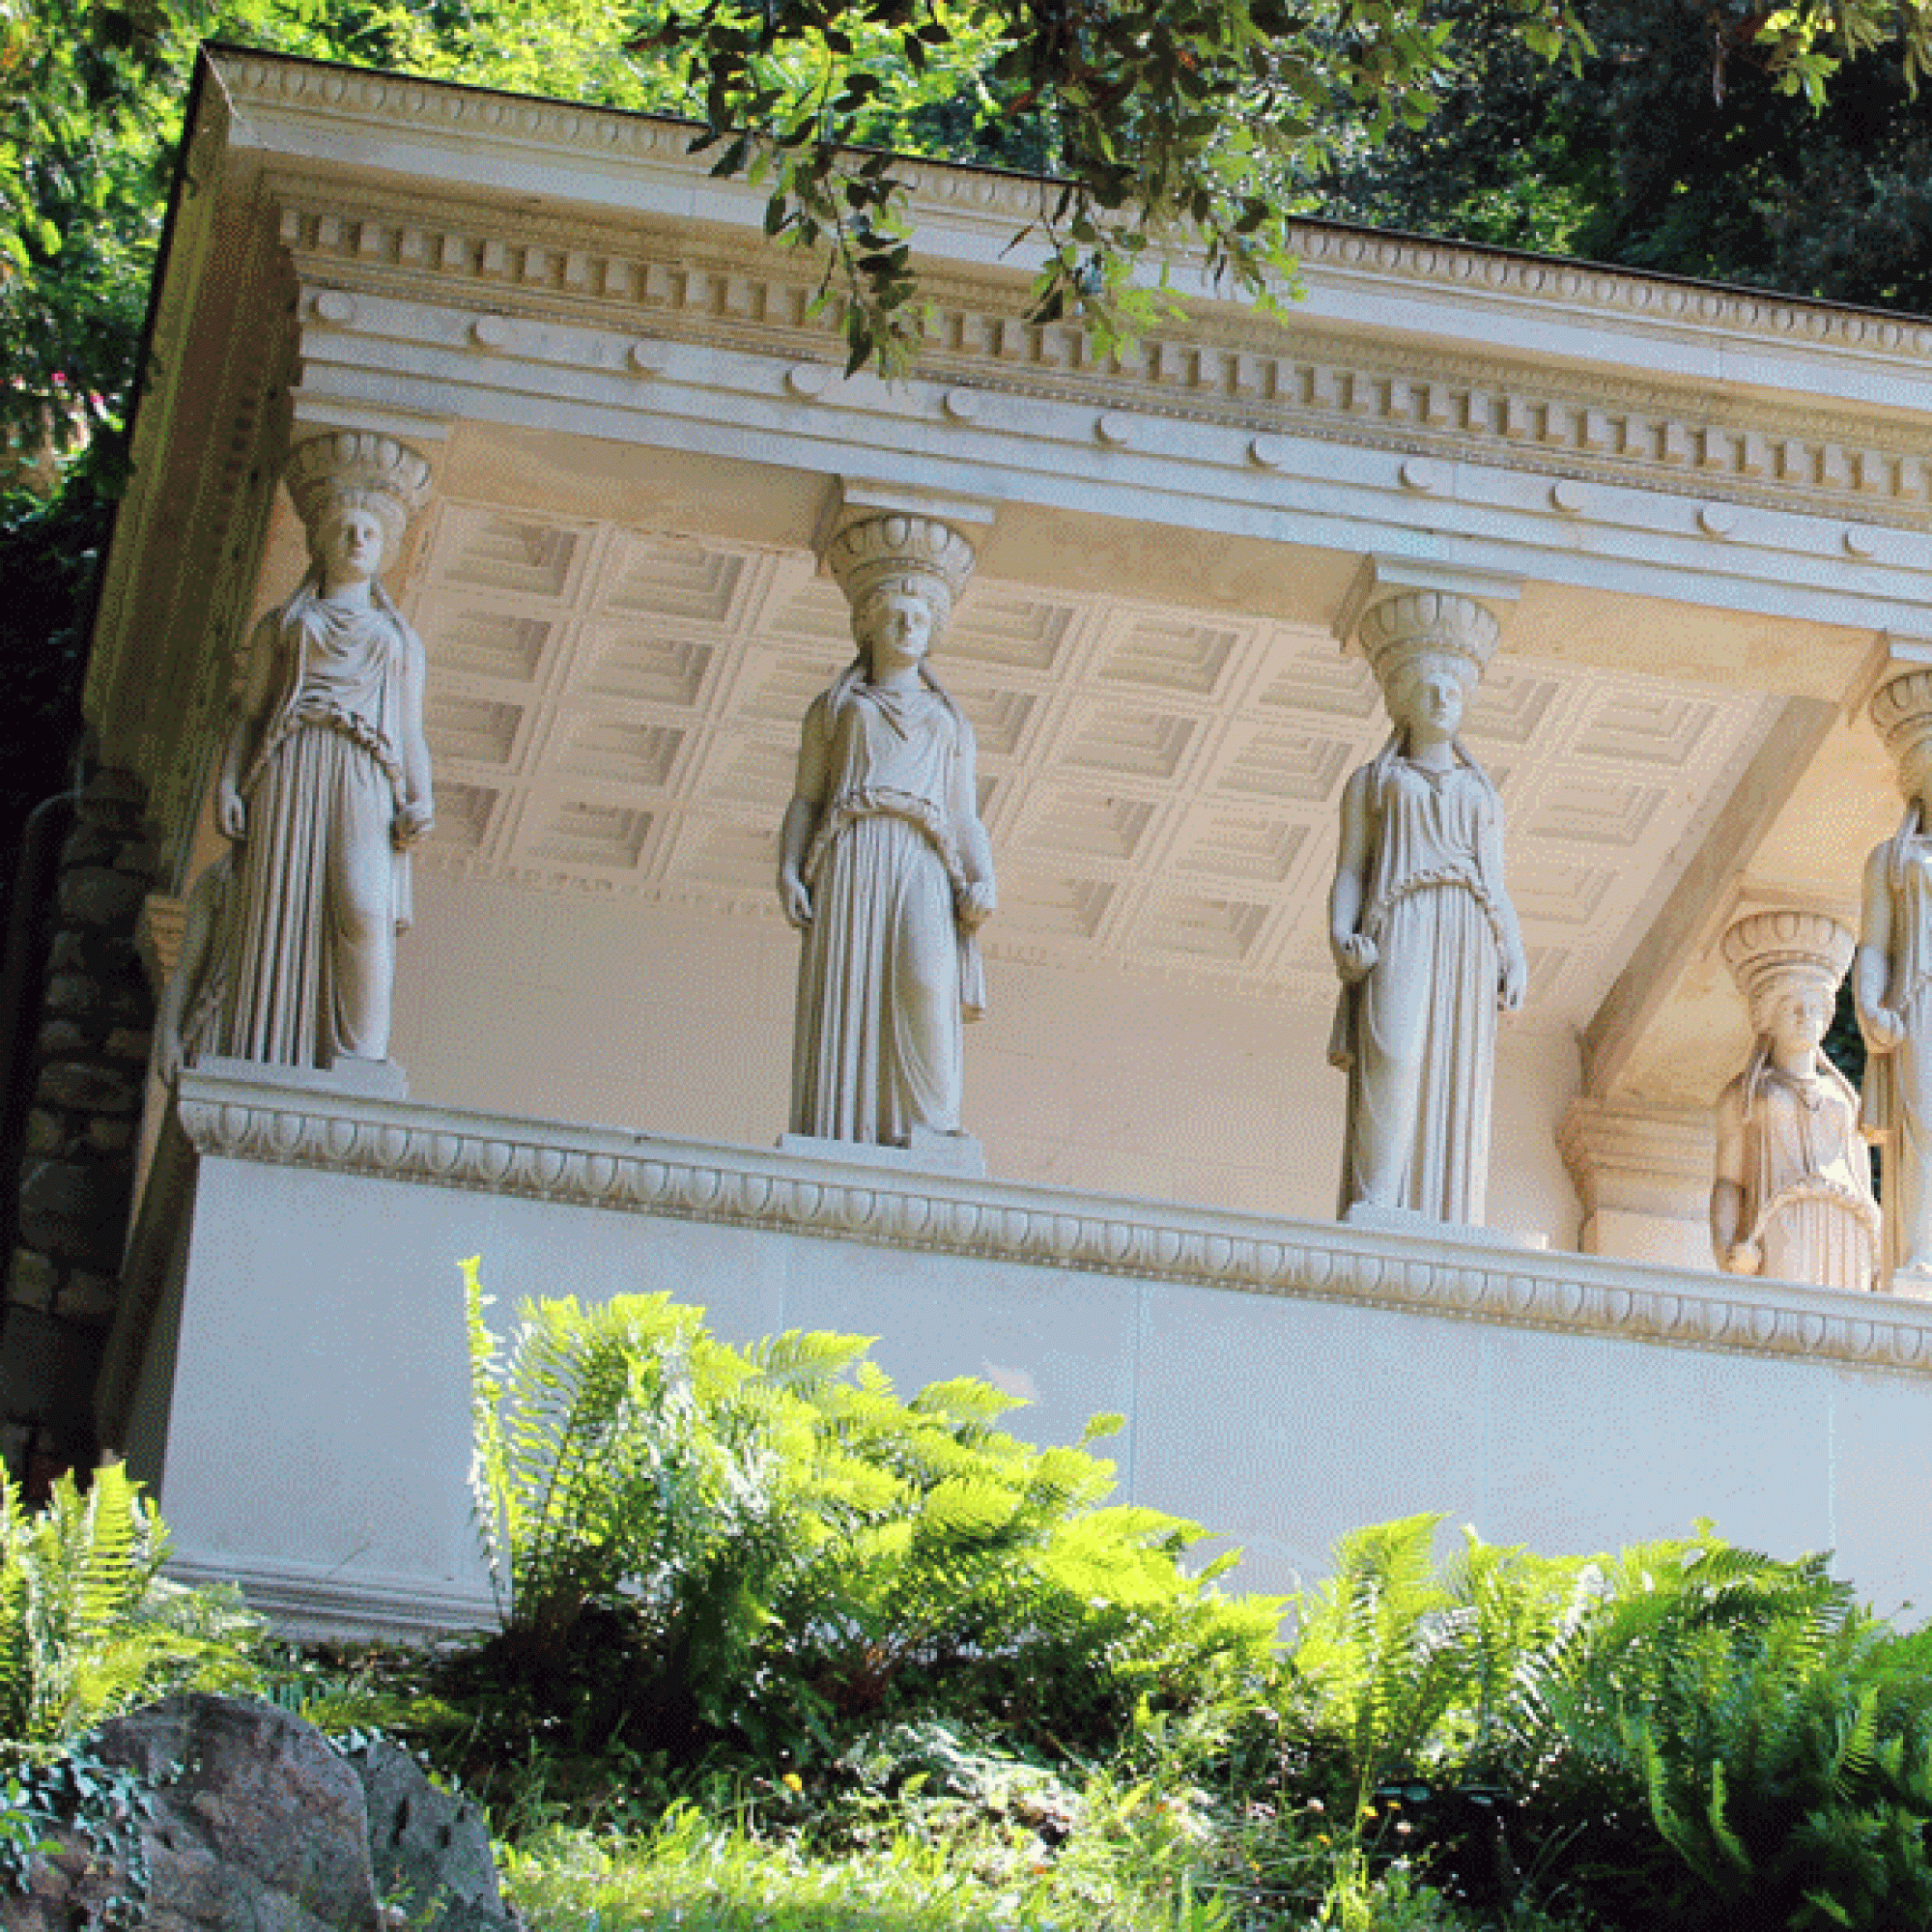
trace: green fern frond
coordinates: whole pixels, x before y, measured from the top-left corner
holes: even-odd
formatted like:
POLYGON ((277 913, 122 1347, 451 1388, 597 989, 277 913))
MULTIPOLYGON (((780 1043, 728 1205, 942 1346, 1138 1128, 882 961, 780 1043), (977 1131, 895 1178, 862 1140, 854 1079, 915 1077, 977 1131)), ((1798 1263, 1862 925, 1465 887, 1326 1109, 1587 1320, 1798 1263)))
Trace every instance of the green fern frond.
POLYGON ((774 1384, 786 1386, 802 1394, 814 1392, 851 1372, 873 1345, 876 1338, 817 1331, 790 1330, 755 1343, 747 1351, 747 1360, 757 1374, 774 1384))
POLYGON ((989 1424, 1025 1404, 1022 1398, 1011 1396, 978 1378, 961 1377, 925 1385, 906 1406, 912 1413, 938 1416, 952 1424, 989 1424))

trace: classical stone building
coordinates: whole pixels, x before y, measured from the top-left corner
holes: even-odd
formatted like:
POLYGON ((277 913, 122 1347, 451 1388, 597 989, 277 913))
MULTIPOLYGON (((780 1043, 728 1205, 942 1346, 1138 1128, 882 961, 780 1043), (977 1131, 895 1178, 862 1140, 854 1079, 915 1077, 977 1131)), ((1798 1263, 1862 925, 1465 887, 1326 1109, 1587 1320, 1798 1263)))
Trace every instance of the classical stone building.
POLYGON ((1741 913, 1790 904, 1855 921, 1862 858, 1898 821, 1892 768, 1862 709, 1888 669, 1932 640, 1932 326, 1761 295, 1311 224, 1299 236, 1308 294, 1284 327, 1185 283, 1184 315, 1120 359, 1024 317, 1026 271, 1002 253, 1039 190, 1021 179, 921 165, 919 243, 933 314, 909 379, 843 378, 806 261, 761 239, 757 192, 709 177, 674 124, 228 51, 204 63, 156 314, 153 366, 87 688, 89 717, 119 797, 145 799, 143 944, 165 971, 191 881, 221 849, 213 783, 254 626, 303 576, 303 533, 278 480, 292 447, 331 432, 385 437, 428 460, 430 500, 387 583, 425 645, 437 808, 397 967, 392 1085, 209 1060, 149 1093, 145 1167, 99 1428, 158 1484, 185 1571, 235 1574, 297 1622, 419 1626, 473 1613, 483 1592, 467 1514, 466 1365, 456 1262, 479 1252, 496 1296, 668 1287, 704 1301, 728 1335, 827 1323, 869 1333, 901 1383, 975 1371, 1033 1399, 1023 1426, 1065 1438, 1094 1410, 1124 1410, 1123 1489, 1237 1538, 1255 1583, 1283 1585, 1353 1522, 1431 1507, 1548 1548, 1596 1547, 1713 1518, 1732 1537, 1781 1550, 1827 1547, 1881 1600, 1913 1593, 1932 1542, 1894 1486, 1932 1434, 1932 1308, 1717 1272, 1708 1236, 1714 1101, 1751 1045, 1718 943, 1741 913), (936 518, 967 537, 977 561, 932 662, 972 728, 1000 906, 984 929, 987 1015, 966 1031, 964 1119, 987 1172, 872 1150, 784 1150, 797 949, 773 887, 803 712, 852 654, 846 602, 818 556, 836 519, 886 512, 936 518), (1346 1082, 1326 1065, 1336 988, 1326 922, 1343 784, 1388 734, 1359 627, 1402 597, 1485 613, 1501 631, 1463 733, 1502 801, 1526 985, 1497 1035, 1487 1233, 1336 1223, 1346 1082))

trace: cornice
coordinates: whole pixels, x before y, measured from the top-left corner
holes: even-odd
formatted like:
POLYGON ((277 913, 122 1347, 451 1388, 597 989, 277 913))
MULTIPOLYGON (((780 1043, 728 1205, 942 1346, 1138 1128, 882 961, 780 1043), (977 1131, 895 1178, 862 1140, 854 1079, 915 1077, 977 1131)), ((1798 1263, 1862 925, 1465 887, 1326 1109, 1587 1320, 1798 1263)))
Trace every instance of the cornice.
POLYGON ((1416 285, 1473 290, 1521 301, 1588 308, 1713 332, 1859 349, 1916 359, 1932 359, 1932 324, 1918 317, 1846 308, 1775 294, 1635 273, 1583 262, 1480 249, 1441 241, 1308 222, 1291 228, 1290 244, 1306 268, 1333 267, 1398 278, 1416 285))
MULTIPOLYGON (((1335 324, 1299 320, 1260 328, 1245 311, 1202 307, 1128 351, 1103 357, 1077 327, 1027 323, 1020 288, 935 266, 925 284, 932 310, 914 379, 1231 428, 1244 435, 1244 460, 1264 470, 1276 460, 1270 439, 1296 437, 1803 514, 1923 528, 1932 500, 1932 432, 1905 415, 1773 400, 1742 386, 1556 366, 1544 359, 1380 341, 1335 324)), ((610 332, 629 335, 639 371, 683 343, 788 356, 834 374, 833 323, 810 312, 817 283, 804 260, 748 236, 735 241, 645 219, 598 225, 440 198, 433 205, 274 172, 263 182, 305 291, 305 338, 315 346, 382 331, 375 308, 396 299, 469 318, 472 356, 515 356, 511 322, 546 326, 545 368, 568 367, 572 327, 585 371, 608 371, 610 332)))
POLYGON ((270 235, 248 223, 226 193, 234 138, 231 105, 218 87, 199 87, 143 358, 144 377, 133 427, 130 485, 117 520, 94 627, 83 703, 106 761, 135 771, 150 787, 147 815, 160 841, 162 877, 175 882, 186 863, 201 798, 225 725, 233 639, 243 632, 273 491, 298 330, 290 315, 297 289, 291 267, 270 235))
MULTIPOLYGON (((1309 220, 1294 223, 1289 241, 1306 270, 1396 279, 1423 288, 1623 316, 1695 330, 1859 349, 1932 361, 1932 322, 1729 287, 1643 275, 1600 266, 1309 220)), ((656 160, 695 179, 708 179, 708 162, 685 153, 695 128, 692 123, 556 100, 532 99, 236 49, 216 49, 213 59, 229 97, 239 106, 326 109, 331 116, 378 122, 386 129, 416 128, 619 161, 656 160)), ((923 207, 1022 226, 1038 215, 1044 185, 1034 178, 908 157, 900 169, 923 207)))
POLYGON ((970 1181, 744 1150, 327 1094, 303 1087, 188 1071, 180 1084, 179 1122, 197 1154, 533 1199, 556 1205, 659 1216, 1252 1293, 1328 1300, 1488 1323, 1786 1359, 1820 1358, 1932 1377, 1932 1306, 1561 1255, 1248 1215, 1204 1211, 992 1181, 970 1181))

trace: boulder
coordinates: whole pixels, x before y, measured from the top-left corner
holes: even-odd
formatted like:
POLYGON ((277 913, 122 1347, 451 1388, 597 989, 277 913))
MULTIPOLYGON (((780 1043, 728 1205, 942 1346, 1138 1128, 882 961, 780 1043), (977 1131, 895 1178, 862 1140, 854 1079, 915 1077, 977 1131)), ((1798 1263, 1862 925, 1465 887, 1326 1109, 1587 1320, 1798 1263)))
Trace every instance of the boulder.
POLYGON ((487 1825, 473 1804, 432 1784, 409 1752, 381 1740, 353 1760, 361 1773, 371 1853, 379 1889, 384 1902, 407 1913, 411 1927, 430 1932, 482 1932, 507 1923, 487 1825))
POLYGON ((101 1726, 90 1744, 93 1759, 138 1776, 143 1797, 130 1817, 84 1820, 31 1861, 25 1889, 0 1900, 0 1932, 69 1932, 73 1928, 136 1923, 149 1932, 390 1932, 404 1925, 426 1932, 491 1932, 507 1927, 484 1824, 471 1806, 434 1788, 407 1753, 383 1744, 352 1760, 300 1719, 264 1703, 194 1693, 167 1700, 101 1726))

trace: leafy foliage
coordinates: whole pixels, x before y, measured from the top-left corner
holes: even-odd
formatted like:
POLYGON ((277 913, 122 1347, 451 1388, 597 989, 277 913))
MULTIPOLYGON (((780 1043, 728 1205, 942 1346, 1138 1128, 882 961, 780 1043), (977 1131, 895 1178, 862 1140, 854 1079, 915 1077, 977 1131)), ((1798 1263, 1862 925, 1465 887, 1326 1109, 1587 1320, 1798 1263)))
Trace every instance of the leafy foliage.
MULTIPOLYGON (((913 176, 884 148, 923 144, 920 106, 936 98, 971 106, 952 151, 1004 156, 1017 125, 1045 171, 1037 217, 1018 238, 1045 255, 1034 288, 1033 320, 1083 319, 1106 346, 1146 329, 1183 250, 1200 250, 1209 275, 1270 309, 1293 280, 1288 227, 1298 202, 1293 185, 1321 171, 1344 140, 1378 141, 1395 125, 1421 123, 1457 65, 1450 29, 1409 0, 1334 0, 1308 10, 1278 0, 1129 0, 1126 5, 1038 5, 1036 0, 810 0, 780 6, 711 0, 699 9, 668 8, 655 42, 680 63, 711 141, 724 142, 716 171, 771 183, 766 231, 826 251, 825 298, 841 302, 852 369, 875 358, 889 374, 905 366, 922 336, 910 241, 913 176)), ((1521 42, 1547 56, 1577 27, 1570 0, 1501 0, 1521 42)))
POLYGON ((995 1426, 1012 1401, 970 1378, 937 1384, 902 1401, 855 1336, 789 1333, 739 1352, 705 1333, 700 1312, 659 1296, 619 1296, 589 1310, 571 1299, 525 1304, 505 1349, 489 1337, 475 1264, 467 1264, 475 1390, 474 1494, 505 1611, 503 1632, 469 1667, 515 1681, 533 1719, 589 1748, 614 1740, 686 1755, 732 1738, 800 1758, 831 1752, 853 1726, 906 1707, 965 1714, 1029 1704, 1033 1728, 1060 1748, 1121 1732, 1138 1705, 1199 1700, 1228 1672, 1264 1663, 1279 1609, 1265 1600, 1230 1601, 1180 1562, 1199 1530, 1152 1510, 1100 1506, 1113 1473, 1087 1446, 1034 1449, 995 1426))
POLYGON ((11 1479, 0 1473, 0 1742, 37 1747, 71 1739, 125 1709, 183 1690, 251 1690, 259 1680, 252 1651, 263 1627, 231 1590, 190 1590, 160 1577, 166 1536, 154 1510, 118 1463, 96 1470, 84 1492, 70 1475, 57 1478, 45 1508, 28 1512, 11 1479))
POLYGON ((1906 37, 1902 48, 1873 41, 1878 16, 1732 5, 1689 8, 1676 0, 1578 0, 1591 49, 1573 67, 1525 58, 1506 14, 1491 0, 1442 0, 1468 60, 1426 126, 1395 128, 1383 148, 1350 154, 1329 190, 1328 212, 1351 218, 1859 303, 1932 307, 1932 114, 1918 92, 1925 52, 1926 10, 1903 9, 1892 20, 1906 37))
MULTIPOLYGON (((1624 14, 1675 14, 1682 30, 1650 40, 1654 85, 1690 89, 1735 73, 1747 107, 1764 88, 1810 100, 1882 71, 1894 91, 1914 85, 1932 37, 1927 0, 1798 0, 1781 8, 1726 0, 1705 12, 1656 0, 1629 11, 1604 0, 1136 0, 1122 6, 1051 0, 651 0, 617 14, 593 0, 0 0, 0 432, 19 461, 118 432, 130 397, 148 277, 163 224, 173 143, 196 44, 206 37, 492 86, 699 117, 721 170, 770 183, 768 231, 825 253, 825 303, 840 313, 853 362, 899 368, 920 336, 911 232, 914 172, 872 146, 1051 174, 1035 222, 1014 242, 1037 253, 1035 315, 1084 319, 1106 343, 1147 327, 1182 250, 1201 249, 1210 274, 1268 305, 1293 285, 1286 222, 1330 167, 1393 136, 1411 174, 1438 104, 1555 88, 1546 138, 1565 148, 1563 112, 1593 93, 1543 73, 1559 50, 1577 63, 1602 40, 1590 89, 1628 57, 1624 14)), ((1650 136, 1676 123, 1625 119, 1650 136)))
POLYGON ((1312 1696, 1311 1728, 1345 1766, 1360 1842, 1386 1855, 1390 1824, 1433 1847, 1436 1869, 1461 1894, 1499 1907, 1585 1896, 1612 1921, 1700 1928, 1921 1924, 1932 1912, 1932 1635, 1902 1636, 1861 1610, 1818 1556, 1784 1562, 1724 1545, 1710 1533, 1629 1548, 1614 1559, 1544 1559, 1468 1540, 1450 1564, 1436 1566, 1430 1548, 1439 1519, 1420 1517, 1357 1532, 1339 1547, 1336 1577, 1306 1600, 1293 1669, 1312 1696))

